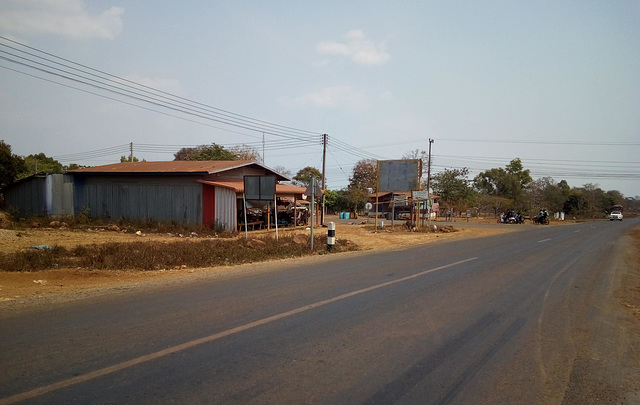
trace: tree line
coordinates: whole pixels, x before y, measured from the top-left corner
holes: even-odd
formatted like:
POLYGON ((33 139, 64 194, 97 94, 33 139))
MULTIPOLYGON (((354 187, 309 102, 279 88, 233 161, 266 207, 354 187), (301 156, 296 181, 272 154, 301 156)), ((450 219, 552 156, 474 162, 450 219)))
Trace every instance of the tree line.
MULTIPOLYGON (((613 205, 620 205, 629 211, 640 211, 640 197, 627 198, 618 190, 605 191, 595 184, 589 183, 579 187, 571 187, 566 180, 556 181, 549 176, 535 180, 531 177, 530 170, 524 168, 521 159, 515 158, 503 167, 493 168, 483 171, 473 178, 469 178, 470 168, 451 168, 432 175, 430 180, 431 192, 437 196, 441 211, 450 210, 461 213, 471 210, 480 215, 492 214, 496 216, 509 209, 532 215, 543 209, 552 212, 563 212, 567 215, 584 218, 599 218, 608 213, 613 205)), ((361 160, 354 166, 353 173, 346 188, 335 192, 327 191, 326 200, 328 209, 359 211, 369 200, 367 191, 376 191, 376 160, 361 160)), ((404 159, 426 159, 425 152, 414 151, 403 156, 404 159)), ((422 189, 427 190, 426 173, 423 173, 422 189)), ((425 161, 422 169, 426 171, 427 165, 425 161)))
MULTIPOLYGON (((503 167, 487 169, 470 180, 470 168, 451 168, 432 175, 430 182, 432 193, 438 196, 441 209, 462 212, 471 209, 483 214, 492 213, 496 215, 508 209, 531 214, 543 209, 553 212, 563 212, 569 216, 598 218, 605 214, 614 205, 622 205, 626 210, 635 211, 640 210, 640 198, 626 198, 617 190, 606 191, 591 183, 578 187, 570 187, 566 179, 556 182, 551 176, 534 180, 519 158, 515 158, 503 167)), ((326 189, 325 204, 329 211, 362 211, 371 194, 377 191, 376 160, 362 159, 354 165, 348 186, 339 190, 326 189)), ((33 154, 24 157, 12 153, 10 145, 0 140, 0 189, 34 174, 63 173, 83 166, 76 164, 64 165, 43 153, 33 154)), ((226 149, 223 145, 213 144, 182 148, 174 154, 174 160, 245 160, 262 162, 262 157, 256 149, 246 144, 226 149)), ((313 178, 320 180, 323 174, 317 169, 309 166, 299 170, 295 175, 283 166, 275 166, 274 171, 292 179, 292 184, 308 186, 313 178)), ((423 159, 423 171, 427 168, 427 153, 416 150, 403 155, 403 159, 423 159)), ((139 161, 135 156, 121 156, 120 162, 139 161)), ((426 190, 426 173, 424 173, 422 188, 426 190)))

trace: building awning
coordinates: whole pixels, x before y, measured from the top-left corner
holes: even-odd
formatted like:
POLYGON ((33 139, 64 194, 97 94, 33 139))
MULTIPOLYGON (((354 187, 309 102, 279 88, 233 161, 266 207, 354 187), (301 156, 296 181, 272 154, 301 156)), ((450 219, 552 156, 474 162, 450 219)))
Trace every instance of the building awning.
MULTIPOLYGON (((237 180, 218 180, 214 181, 210 180, 198 180, 198 182, 203 184, 230 189, 234 191, 238 194, 242 194, 244 191, 244 182, 237 180)), ((293 185, 285 184, 276 184, 276 196, 295 196, 302 199, 302 193, 303 195, 307 188, 293 185)))

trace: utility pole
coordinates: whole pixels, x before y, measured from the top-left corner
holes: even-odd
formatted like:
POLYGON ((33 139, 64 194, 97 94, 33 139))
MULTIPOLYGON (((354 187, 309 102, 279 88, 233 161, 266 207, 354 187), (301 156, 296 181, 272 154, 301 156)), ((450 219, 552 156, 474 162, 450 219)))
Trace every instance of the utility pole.
POLYGON ((130 156, 129 161, 132 162, 133 162, 133 142, 130 142, 130 156))
POLYGON ((265 135, 263 131, 262 134, 262 163, 265 164, 265 135))
POLYGON ((326 183, 325 173, 326 163, 326 155, 327 139, 328 135, 323 133, 323 151, 322 174, 322 190, 325 190, 325 194, 322 195, 322 202, 321 221, 321 225, 324 225, 325 215, 325 205, 326 183))
MULTIPOLYGON (((431 164, 431 146, 434 141, 433 139, 429 138, 428 160, 427 184, 427 197, 428 205, 431 201, 430 200, 430 180, 431 174, 430 176, 431 164)), ((430 221, 430 209, 428 209, 427 211, 430 221)))

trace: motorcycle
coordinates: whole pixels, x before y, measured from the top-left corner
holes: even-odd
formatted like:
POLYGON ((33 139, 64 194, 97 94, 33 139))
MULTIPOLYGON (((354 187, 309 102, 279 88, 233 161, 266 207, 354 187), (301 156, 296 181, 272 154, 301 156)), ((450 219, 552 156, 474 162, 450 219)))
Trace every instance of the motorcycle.
POLYGON ((549 219, 547 215, 543 214, 538 214, 537 216, 533 218, 533 224, 538 224, 549 225, 549 219))
POLYGON ((517 213, 518 214, 510 214, 505 216, 501 215, 500 219, 498 219, 497 223, 516 224, 523 224, 524 222, 524 218, 521 214, 517 213))

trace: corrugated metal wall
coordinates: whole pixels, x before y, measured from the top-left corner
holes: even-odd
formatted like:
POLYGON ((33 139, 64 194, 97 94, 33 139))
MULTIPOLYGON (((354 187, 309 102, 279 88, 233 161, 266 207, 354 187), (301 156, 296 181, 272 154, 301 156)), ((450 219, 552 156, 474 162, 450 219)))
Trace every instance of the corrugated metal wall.
POLYGON ((87 177, 82 187, 75 188, 77 193, 82 189, 83 196, 81 202, 83 206, 80 210, 88 208, 88 213, 91 217, 138 219, 171 220, 181 223, 202 223, 202 185, 191 181, 185 184, 145 184, 132 182, 128 183, 114 183, 92 182, 87 177))
POLYGON ((71 175, 59 174, 51 174, 46 177, 45 186, 45 194, 46 212, 50 215, 56 216, 65 215, 74 215, 73 196, 73 178, 71 175))
POLYGON ((11 186, 4 191, 5 203, 7 210, 17 210, 20 216, 25 217, 30 215, 41 216, 46 215, 45 186, 46 181, 43 175, 38 177, 31 177, 11 186))
POLYGON ((225 229, 231 232, 235 231, 237 226, 237 199, 235 191, 233 190, 221 187, 215 187, 215 221, 220 225, 224 226, 225 229))
MULTIPOLYGON (((4 193, 7 208, 14 207, 18 209, 21 216, 34 215, 38 216, 51 215, 71 215, 85 212, 91 217, 136 219, 171 220, 181 223, 201 224, 203 220, 203 185, 197 182, 197 176, 156 176, 152 175, 136 176, 112 176, 68 175, 56 174, 47 176, 29 178, 8 188, 4 193)), ((237 198, 234 190, 215 186, 215 221, 231 232, 237 227, 237 198)))
POLYGON ((54 216, 67 215, 73 215, 73 180, 70 175, 58 174, 50 174, 46 175, 39 175, 27 178, 11 186, 4 191, 5 199, 5 204, 8 210, 17 209, 20 216, 24 217, 29 216, 41 216, 50 215, 54 216))

